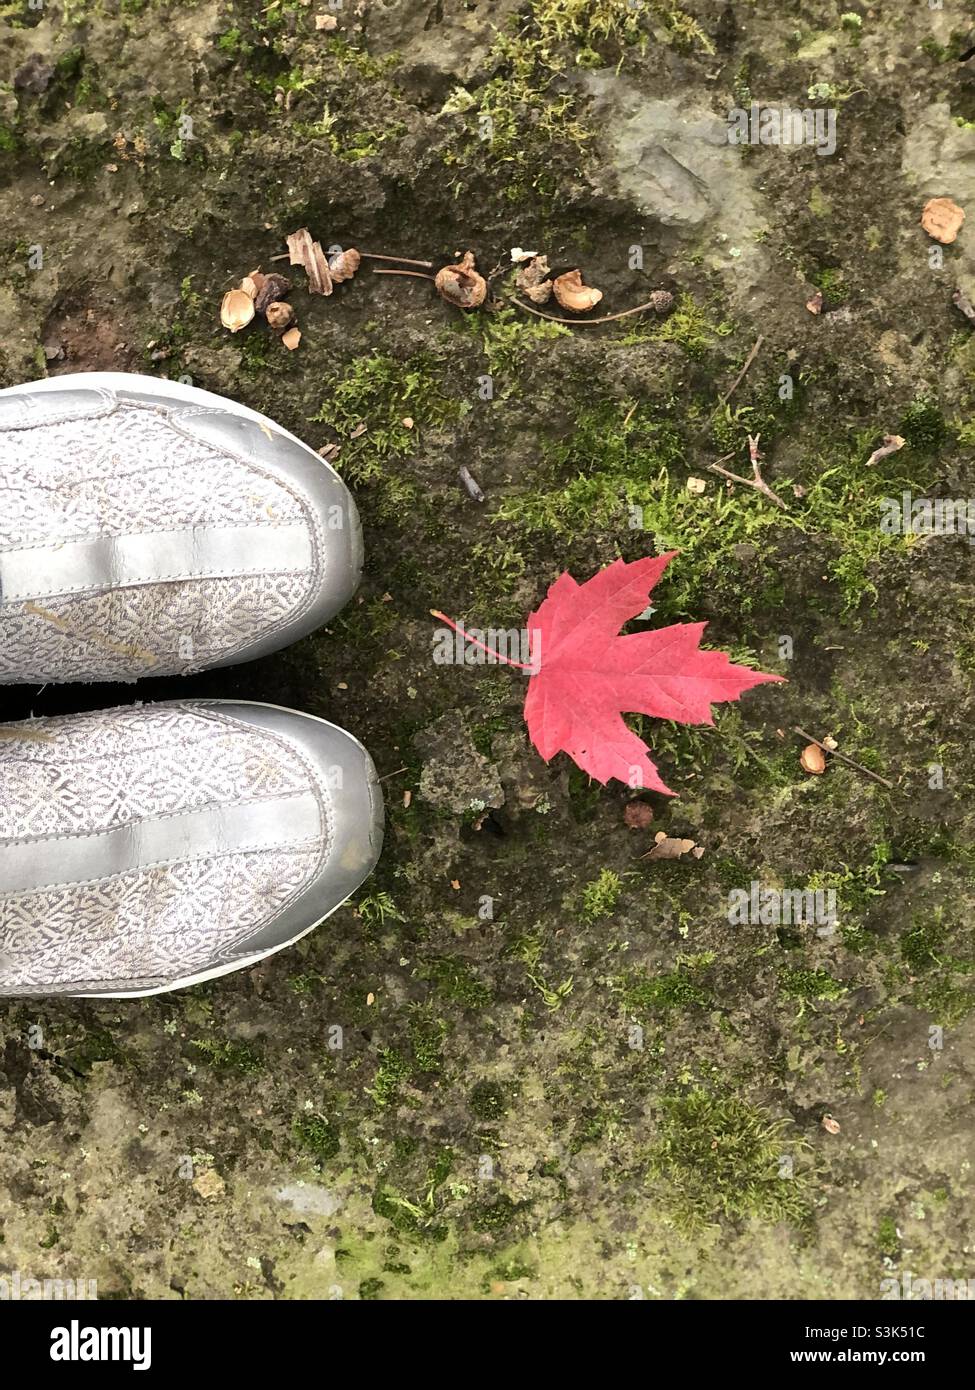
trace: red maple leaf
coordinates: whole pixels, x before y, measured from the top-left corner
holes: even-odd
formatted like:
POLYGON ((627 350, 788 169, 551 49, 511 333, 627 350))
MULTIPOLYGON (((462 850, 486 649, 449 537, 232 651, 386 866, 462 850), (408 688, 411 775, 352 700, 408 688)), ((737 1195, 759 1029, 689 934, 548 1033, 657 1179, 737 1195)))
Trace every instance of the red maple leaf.
POLYGON ((629 785, 674 795, 661 779, 644 743, 622 720, 623 711, 681 722, 713 725, 711 703, 737 700, 746 689, 784 678, 733 664, 724 653, 698 647, 707 623, 680 624, 623 636, 619 628, 645 610, 652 589, 675 552, 627 563, 619 559, 580 585, 565 571, 550 588, 544 601, 528 620, 533 661, 524 713, 533 745, 545 761, 564 750, 583 771, 603 784, 613 777, 629 785))

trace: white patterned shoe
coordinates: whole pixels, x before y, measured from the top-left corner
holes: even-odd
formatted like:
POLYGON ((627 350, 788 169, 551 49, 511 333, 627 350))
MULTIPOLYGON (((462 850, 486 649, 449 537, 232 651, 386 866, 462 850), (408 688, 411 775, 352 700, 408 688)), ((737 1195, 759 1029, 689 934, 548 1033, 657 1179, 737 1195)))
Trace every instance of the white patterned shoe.
POLYGON ((144 676, 171 675, 258 658, 302 637, 336 613, 356 591, 362 567, 361 531, 354 502, 338 475, 311 449, 261 415, 211 393, 181 384, 121 373, 90 373, 56 378, 0 391, 0 683, 133 680, 144 676))
POLYGON ((206 980, 252 964, 303 936, 338 907, 374 868, 383 840, 383 803, 372 760, 353 736, 322 720, 272 705, 206 700, 154 704, 33 720, 0 728, 0 995, 73 995, 119 997, 158 993, 206 980))

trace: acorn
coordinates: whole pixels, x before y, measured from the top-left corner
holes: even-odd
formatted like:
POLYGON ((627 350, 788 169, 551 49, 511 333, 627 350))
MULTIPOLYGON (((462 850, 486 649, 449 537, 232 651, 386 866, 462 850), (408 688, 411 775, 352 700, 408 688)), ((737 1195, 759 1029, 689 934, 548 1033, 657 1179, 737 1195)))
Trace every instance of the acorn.
POLYGON ((295 316, 292 306, 284 301, 273 301, 265 308, 265 315, 268 323, 272 329, 282 331, 290 326, 295 316))
POLYGON ((553 283, 555 297, 560 306, 573 312, 581 313, 592 309, 603 299, 603 293, 597 289, 583 285, 580 270, 575 269, 557 277, 553 283))
POLYGON ((255 313, 255 306, 254 301, 244 289, 232 289, 225 294, 222 301, 220 315, 223 326, 232 332, 237 332, 244 328, 253 320, 255 313))

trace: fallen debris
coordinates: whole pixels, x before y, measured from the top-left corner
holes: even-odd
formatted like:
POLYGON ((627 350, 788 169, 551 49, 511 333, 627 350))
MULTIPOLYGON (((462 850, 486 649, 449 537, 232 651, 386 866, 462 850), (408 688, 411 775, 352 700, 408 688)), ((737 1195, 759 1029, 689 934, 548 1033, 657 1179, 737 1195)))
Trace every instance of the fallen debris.
MULTIPOLYGON (((545 313, 517 298, 513 298, 509 301, 517 307, 546 321, 578 327, 596 326, 618 320, 639 313, 654 309, 654 300, 652 296, 651 299, 630 309, 592 319, 570 319, 545 313)), ((655 295, 668 292, 656 291, 655 295)))
POLYGON ((581 270, 575 269, 554 278, 553 287, 556 300, 562 308, 578 313, 588 312, 602 300, 604 294, 599 290, 582 284, 581 270))
POLYGON ((951 199, 946 197, 931 198, 925 205, 921 217, 921 225, 930 236, 942 244, 949 244, 954 242, 965 219, 965 211, 951 199))
POLYGON ((748 439, 750 455, 753 471, 753 477, 749 479, 733 473, 722 467, 720 461, 709 465, 709 469, 718 473, 730 480, 754 488, 766 496, 783 510, 788 510, 786 504, 765 482, 761 474, 760 463, 761 456, 758 450, 758 445, 761 435, 749 436, 748 439))
POLYGON ((696 858, 702 857, 705 849, 695 843, 694 839, 670 837, 662 831, 657 833, 654 846, 645 854, 639 857, 644 859, 661 860, 678 859, 689 853, 696 858))
POLYGON ((815 743, 811 743, 802 749, 800 756, 800 763, 804 771, 812 775, 820 775, 824 773, 826 765, 826 757, 820 746, 815 743))
POLYGON ((540 255, 535 257, 518 271, 515 281, 517 289, 524 293, 534 304, 545 304, 553 294, 553 286, 549 264, 546 256, 540 255))
POLYGON ((817 290, 815 294, 807 301, 805 306, 808 311, 815 315, 821 314, 823 303, 823 296, 822 292, 817 290))
POLYGON ((443 267, 436 275, 434 281, 437 291, 447 302, 465 310, 477 308, 484 302, 487 294, 487 281, 476 271, 474 254, 468 250, 459 263, 443 267))
POLYGON ((841 1131, 841 1125, 829 1114, 823 1116, 821 1123, 824 1129, 831 1135, 838 1135, 841 1131))
POLYGON ((828 742, 815 738, 796 725, 793 732, 833 757, 837 758, 888 789, 893 789, 893 783, 838 750, 835 739, 830 736, 828 742))
POLYGON ((282 331, 290 326, 295 317, 294 311, 291 305, 284 301, 273 301, 266 306, 265 315, 268 323, 272 329, 282 331))
POLYGON ((227 291, 222 300, 220 314, 222 325, 233 333, 239 332, 251 322, 255 315, 255 306, 253 298, 244 290, 239 288, 227 291))
POLYGON ((302 335, 298 328, 294 327, 287 330, 282 336, 281 340, 284 346, 290 351, 297 349, 301 340, 302 335))
POLYGON ((764 341, 764 335, 760 334, 757 339, 737 376, 729 389, 721 399, 715 409, 715 413, 728 401, 738 388, 758 354, 764 341))
POLYGON ((361 262, 360 253, 354 248, 349 248, 331 256, 328 261, 329 270, 333 284, 340 284, 350 279, 356 274, 361 262))
POLYGON ((875 450, 866 461, 868 466, 875 464, 884 458, 902 449, 907 442, 905 438, 898 435, 885 435, 883 445, 875 450))
POLYGON ((273 272, 265 276, 258 273, 249 277, 257 286, 255 301, 255 309, 260 314, 265 313, 269 303, 282 301, 292 289, 292 283, 287 277, 273 272))
POLYGON ((459 477, 466 490, 473 500, 482 503, 486 500, 486 495, 478 482, 466 465, 461 465, 458 471, 459 477))
POLYGON ((333 288, 332 279, 326 255, 320 242, 314 240, 308 228, 302 228, 286 237, 290 264, 303 266, 308 277, 310 292, 326 296, 331 295, 333 288))

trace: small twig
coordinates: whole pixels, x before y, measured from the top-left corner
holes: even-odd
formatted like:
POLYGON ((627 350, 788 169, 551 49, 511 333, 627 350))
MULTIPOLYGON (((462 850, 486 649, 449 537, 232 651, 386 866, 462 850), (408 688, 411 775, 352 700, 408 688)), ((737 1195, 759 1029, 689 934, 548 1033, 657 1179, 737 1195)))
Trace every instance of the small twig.
POLYGON ((893 790, 893 783, 854 760, 837 749, 831 748, 798 727, 794 727, 794 732, 819 748, 826 754, 839 759, 887 788, 893 790))
POLYGON ((432 281, 436 280, 434 276, 417 271, 390 269, 373 269, 373 275, 383 275, 402 276, 414 278, 422 278, 432 281))
POLYGON ((760 466, 760 460, 761 456, 758 451, 758 443, 761 435, 752 436, 748 436, 750 454, 753 470, 753 477, 749 479, 731 472, 720 466, 719 462, 708 465, 709 470, 717 472, 730 480, 755 489, 767 497, 783 510, 788 510, 785 502, 767 485, 762 476, 760 466))
POLYGON ((544 320, 572 326, 582 326, 597 325, 617 320, 646 310, 653 307, 653 300, 627 310, 593 319, 571 319, 545 314, 514 296, 511 302, 518 307, 544 320))
POLYGON ((378 781, 381 783, 404 772, 408 771, 408 767, 404 766, 379 778, 378 781))
POLYGON ((764 335, 760 334, 750 352, 738 375, 730 388, 720 400, 713 413, 717 412, 730 398, 738 388, 758 354, 764 341, 764 335))
POLYGON ((365 259, 371 259, 397 263, 401 264, 417 266, 432 269, 433 262, 426 260, 421 260, 398 256, 391 256, 374 253, 359 252, 360 256, 365 259))

